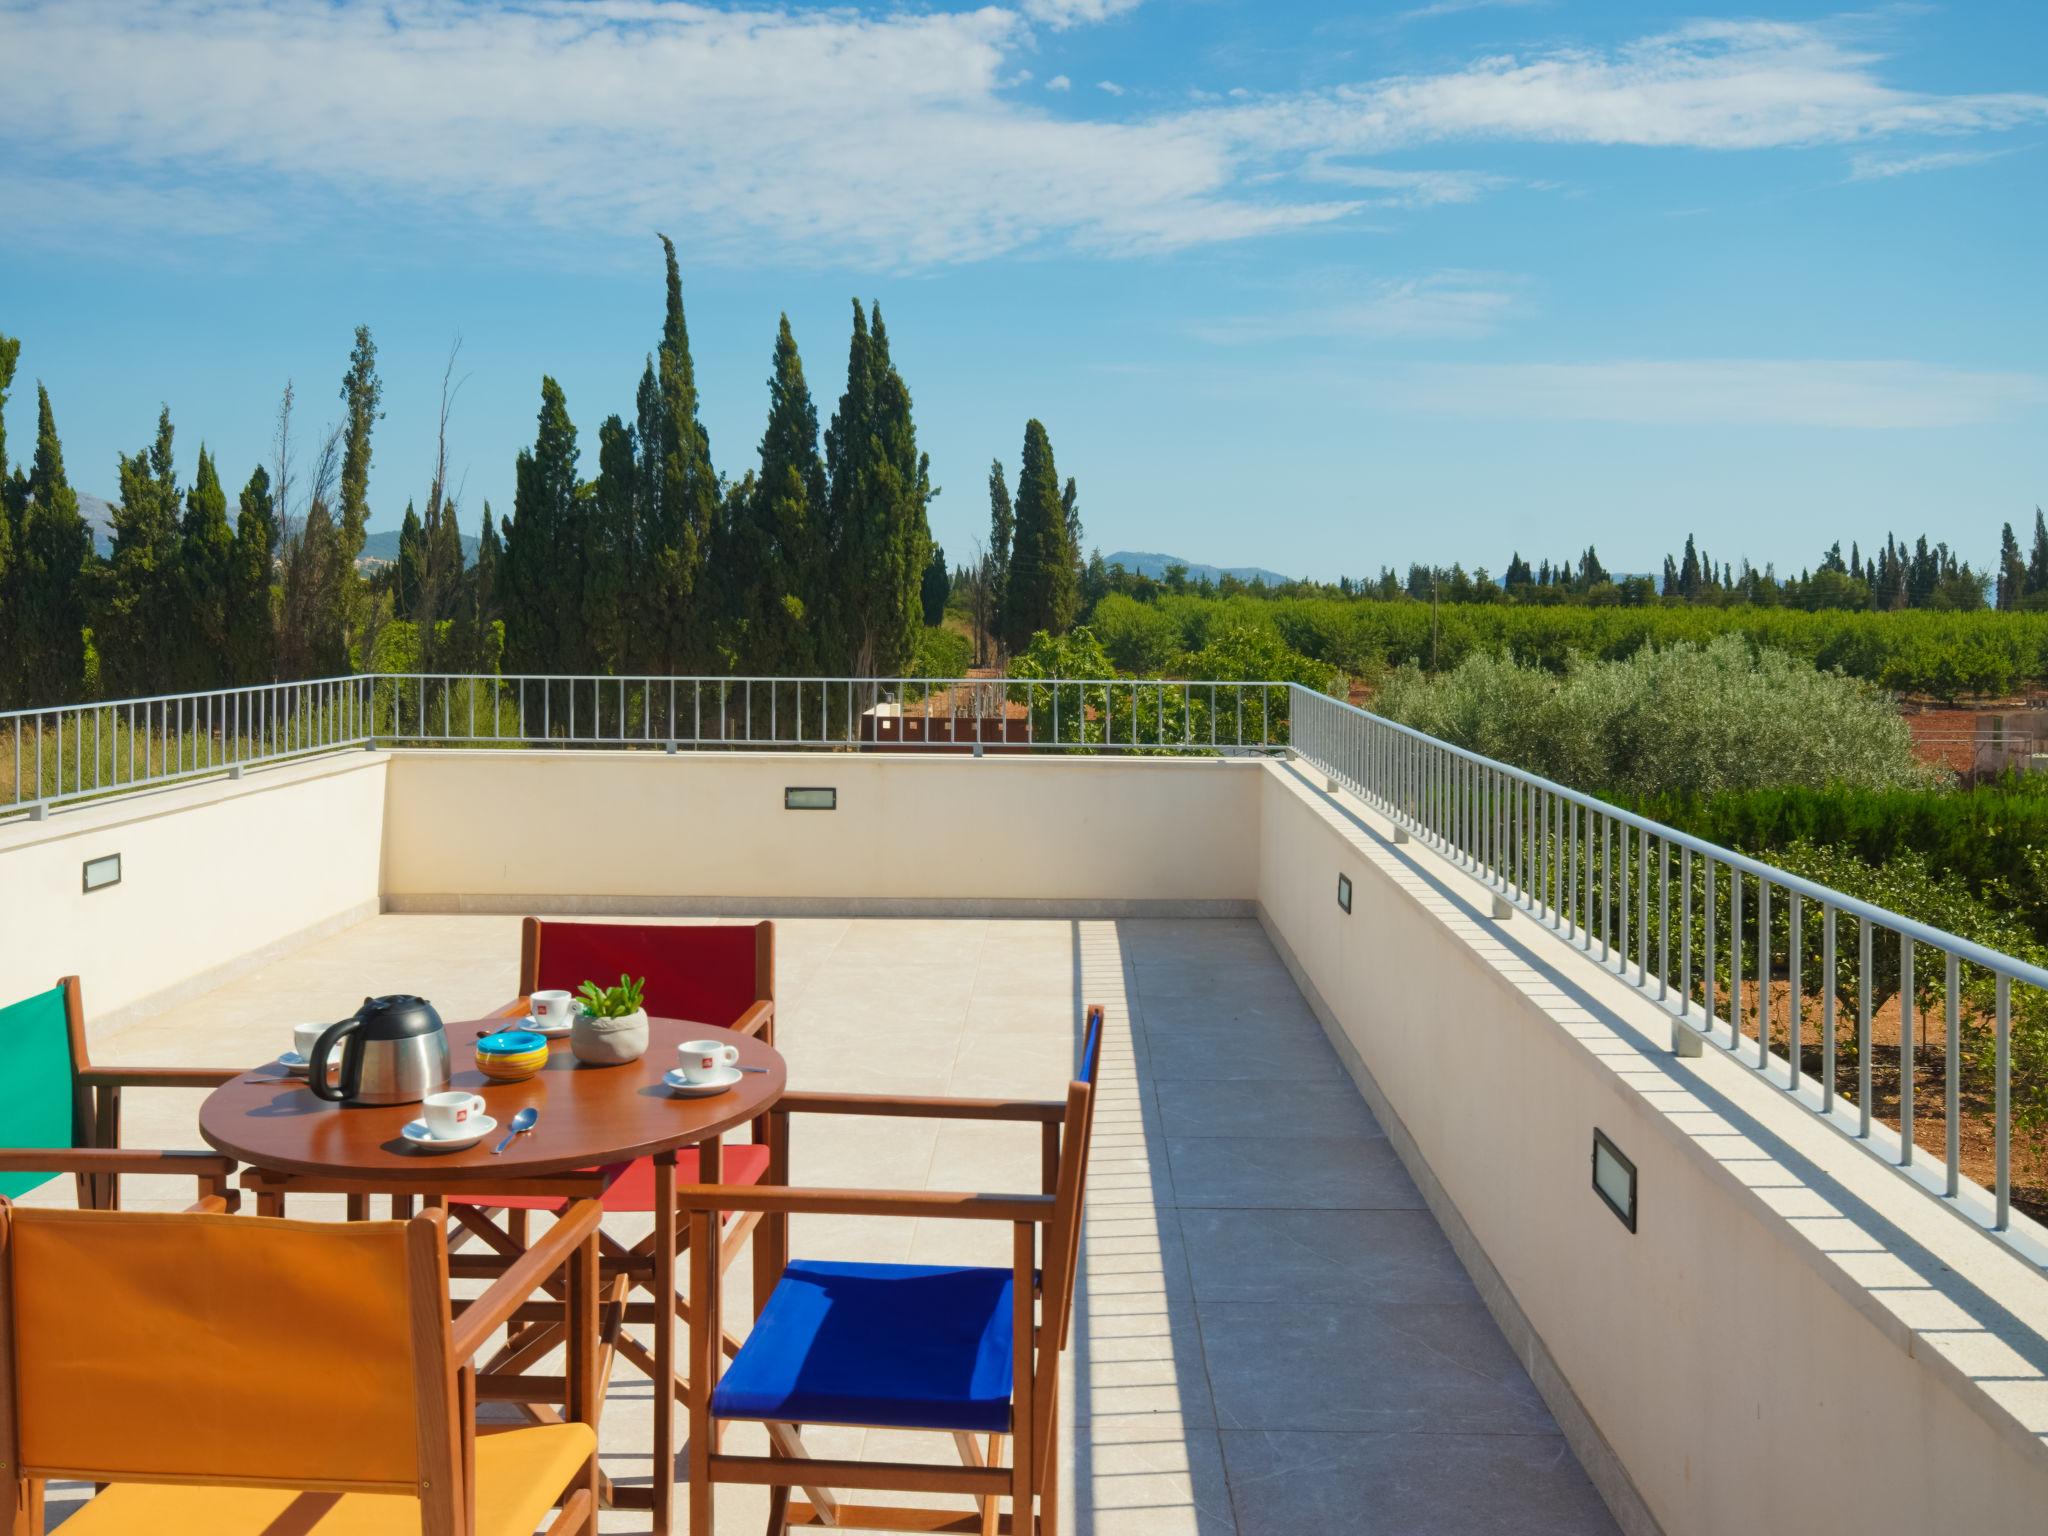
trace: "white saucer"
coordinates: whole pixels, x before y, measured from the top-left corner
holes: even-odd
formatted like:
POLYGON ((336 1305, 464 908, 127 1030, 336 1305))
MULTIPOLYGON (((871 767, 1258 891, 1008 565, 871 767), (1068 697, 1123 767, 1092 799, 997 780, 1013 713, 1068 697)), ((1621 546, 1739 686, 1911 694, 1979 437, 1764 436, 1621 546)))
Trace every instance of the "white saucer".
POLYGON ((409 1143, 424 1150, 437 1151, 452 1151, 474 1146, 498 1128, 498 1122, 487 1114, 469 1122, 469 1129, 451 1138, 439 1138, 432 1135, 424 1119, 415 1120, 402 1127, 401 1136, 409 1143))
POLYGON ((530 1014, 515 1023, 506 1024, 505 1029, 517 1029, 536 1033, 548 1038, 561 1038, 571 1034, 574 1022, 556 1026, 549 1026, 530 1014))
POLYGON ((736 1065, 721 1069, 712 1080, 702 1083, 691 1083, 683 1074, 680 1068, 671 1070, 664 1075, 663 1082, 678 1097, 704 1097, 723 1092, 741 1081, 745 1074, 736 1065))

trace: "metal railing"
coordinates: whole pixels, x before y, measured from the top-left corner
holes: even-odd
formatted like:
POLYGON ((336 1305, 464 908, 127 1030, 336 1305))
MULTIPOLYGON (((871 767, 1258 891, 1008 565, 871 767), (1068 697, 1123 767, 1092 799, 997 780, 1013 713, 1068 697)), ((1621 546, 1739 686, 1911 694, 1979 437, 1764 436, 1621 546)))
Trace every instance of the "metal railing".
POLYGON ((41 818, 56 806, 131 792, 364 744, 370 722, 373 678, 335 677, 308 681, 0 712, 0 817, 18 813, 41 818))
POLYGON ((1654 1000, 1671 1016, 1673 1045, 1687 1055, 1709 1041, 1730 1052, 1977 1225, 2002 1236, 2038 1264, 2048 1261, 2038 1242, 2017 1240, 2011 1222, 2012 1038, 2015 1009, 2034 1028, 2048 1028, 2048 971, 1306 689, 1297 688, 1290 716, 1296 754, 1388 815, 1400 835, 1417 837, 1485 881, 1498 901, 1527 914, 1654 1000), (1943 1143, 1939 1168, 1929 1168, 1915 1138, 1919 1014, 1937 1009, 1943 1020, 1939 1066, 1943 1143), (1962 1174, 1962 1134, 1966 1116, 1965 1078, 1975 1099, 1989 1080, 1994 1174, 1989 1192, 1962 1174), (1897 1049, 1888 1065, 1872 1040, 1873 1014, 1898 999, 1897 1049), (1890 1095, 1874 1091, 1873 1072, 1892 1079, 1890 1095), (1844 1068, 1853 1071, 1853 1099, 1838 1086, 1844 1068), (1894 1112, 1888 1125, 1876 1112, 1888 1097, 1894 1112))
POLYGON ((0 818, 353 748, 369 747, 1258 754, 1290 749, 1489 884, 1499 900, 1524 911, 1665 1007, 1681 1050, 1709 1040, 1771 1076, 1797 1099, 1982 1226, 2012 1239, 2013 1022, 2048 1031, 2048 971, 1293 684, 1115 679, 488 676, 377 674, 0 713, 0 818), (1929 1169, 1915 1140, 1919 1014, 1940 1010, 1941 1165, 1929 1169), (1988 1081, 1994 1168, 1989 1194, 1962 1174, 1964 1109, 1988 1081), (1873 1018, 1899 998, 1896 1050, 1887 1069, 1873 1040, 1873 1018))
POLYGON ((1286 747, 1292 693, 1288 684, 1111 679, 656 677, 516 675, 375 674, 0 713, 0 815, 45 816, 57 807, 344 749, 416 746, 702 750, 790 749, 1007 753, 1053 751, 1195 754, 1264 753, 1286 747))

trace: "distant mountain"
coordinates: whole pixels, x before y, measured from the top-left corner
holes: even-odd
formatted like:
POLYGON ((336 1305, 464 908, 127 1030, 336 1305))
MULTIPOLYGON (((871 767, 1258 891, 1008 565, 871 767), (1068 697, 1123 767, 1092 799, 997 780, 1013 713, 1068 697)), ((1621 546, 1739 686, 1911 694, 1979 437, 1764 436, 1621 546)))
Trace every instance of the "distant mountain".
POLYGON ((1185 565, 1190 582, 1207 579, 1213 582, 1228 576, 1247 583, 1261 581, 1268 585, 1282 585, 1294 579, 1272 570, 1258 567, 1222 568, 1190 561, 1178 556, 1153 552, 1118 551, 1105 556, 1108 565, 1122 565, 1127 571, 1157 579, 1163 578, 1168 565, 1185 565))
MULTIPOLYGON (((110 554, 112 547, 113 505, 103 498, 80 492, 77 497, 81 514, 91 528, 98 553, 103 557, 110 554)), ((364 564, 385 564, 395 562, 398 556, 399 533, 396 529, 370 532, 366 537, 361 559, 364 564)), ((478 543, 477 536, 465 534, 461 539, 465 566, 474 564, 478 543)), ((231 505, 229 513, 231 524, 235 513, 231 505)))
MULTIPOLYGON (((366 536, 361 558, 364 562, 391 563, 398 559, 400 531, 394 529, 371 532, 366 536)), ((478 546, 478 537, 463 533, 461 541, 465 567, 474 563, 478 546)))
MULTIPOLYGON (((115 507, 103 496, 87 496, 82 491, 78 496, 78 510, 92 530, 92 546, 103 555, 111 555, 115 546, 115 507)), ((362 540, 362 561, 376 565, 388 565, 397 558, 397 528, 383 528, 362 540)), ((477 561, 477 538, 471 531, 463 534, 463 565, 475 565, 477 561)), ((236 517, 236 511, 229 505, 226 516, 230 523, 236 517)))
POLYGON ((79 491, 77 500, 80 512, 92 531, 95 548, 102 557, 109 555, 112 549, 113 505, 102 498, 79 491))

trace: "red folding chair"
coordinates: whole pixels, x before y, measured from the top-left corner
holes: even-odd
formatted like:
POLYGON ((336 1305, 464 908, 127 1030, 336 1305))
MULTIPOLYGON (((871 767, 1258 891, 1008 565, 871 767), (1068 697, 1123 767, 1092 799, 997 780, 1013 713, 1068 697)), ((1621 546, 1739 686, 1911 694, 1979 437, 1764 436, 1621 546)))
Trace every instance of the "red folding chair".
MULTIPOLYGON (((622 974, 645 978, 644 1005, 650 1014, 774 1040, 774 924, 658 924, 548 921, 530 917, 524 920, 518 1001, 501 1010, 500 1017, 520 1016, 535 990, 574 990, 586 979, 608 984, 622 974)), ((600 1231, 606 1380, 615 1351, 651 1379, 660 1377, 655 1354, 623 1331, 623 1322, 669 1326, 691 1315, 683 1297, 652 1295, 657 1231, 630 1246, 600 1231), (633 1290, 648 1291, 646 1300, 633 1299, 633 1290)), ((451 1217, 492 1252, 454 1257, 455 1273, 493 1277, 526 1252, 531 1211, 559 1212, 565 1202, 555 1198, 487 1195, 451 1200, 451 1217)), ((485 1380, 496 1379, 508 1400, 523 1402, 534 1418, 551 1419, 550 1411, 518 1398, 514 1381, 563 1343, 565 1323, 558 1302, 530 1305, 498 1354, 484 1366, 485 1380)), ((619 1170, 600 1201, 607 1214, 655 1215, 653 1161, 643 1157, 619 1170)), ((771 1162, 765 1118, 754 1121, 749 1142, 723 1147, 717 1178, 723 1184, 750 1185, 763 1181, 771 1162)), ((717 1254, 720 1271, 730 1265, 761 1218, 757 1212, 725 1220, 717 1254)), ((695 1148, 676 1154, 677 1185, 699 1183, 701 1160, 695 1148)), ((673 1396, 686 1401, 687 1378, 671 1371, 673 1396)), ((679 1254, 689 1242, 680 1220, 673 1222, 679 1254)), ((728 1352, 737 1352, 738 1340, 728 1338, 728 1352)))

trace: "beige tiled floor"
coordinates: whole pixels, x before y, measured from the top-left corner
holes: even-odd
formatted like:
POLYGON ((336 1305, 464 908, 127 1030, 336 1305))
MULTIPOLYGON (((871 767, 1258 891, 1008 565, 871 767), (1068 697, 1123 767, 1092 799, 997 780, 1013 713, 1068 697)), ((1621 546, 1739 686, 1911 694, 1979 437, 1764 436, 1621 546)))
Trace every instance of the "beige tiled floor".
MULTIPOLYGON (((1269 1533, 1607 1533, 1613 1525, 1258 926, 1249 920, 948 921, 814 919, 778 922, 778 1029, 796 1086, 936 1094, 1058 1096, 1075 1063, 1083 1002, 1105 1003, 1108 1022, 1074 1342, 1066 1367, 1062 1530, 1090 1536, 1265 1536, 1269 1533)), ((95 1055, 128 1062, 247 1063, 274 1054, 297 1019, 338 1016, 367 991, 417 990, 453 1019, 478 1016, 515 990, 516 919, 387 915, 316 943, 210 994, 94 1042, 95 1055)), ((792 1147, 796 1182, 912 1188, 1035 1189, 1036 1132, 895 1121, 800 1123, 792 1147)), ((795 1254, 864 1259, 1007 1263, 1007 1234, 954 1223, 810 1218, 793 1224, 795 1254)), ((606 1405, 605 1462, 616 1480, 648 1478, 650 1385, 622 1368, 606 1405)), ((125 1111, 129 1145, 195 1145, 191 1095, 133 1093, 125 1111)), ((818 1429, 808 1435, 817 1454, 949 1457, 941 1437, 818 1429)), ((720 1491, 718 1531, 760 1530, 763 1499, 745 1489, 720 1491)), ((181 1203, 190 1195, 154 1181, 130 1181, 128 1203, 181 1203)), ((748 1287, 733 1285, 729 1326, 745 1331, 748 1287)), ((646 1518, 612 1514, 605 1530, 644 1530, 646 1518)), ((55 1517, 81 1492, 52 1490, 55 1517)), ((752 1449, 744 1428, 727 1443, 752 1449)))

